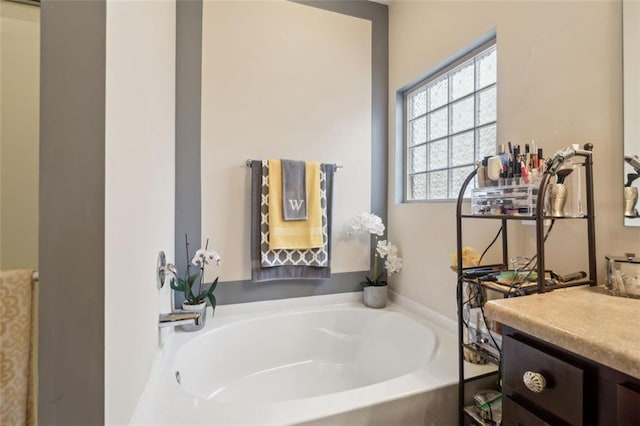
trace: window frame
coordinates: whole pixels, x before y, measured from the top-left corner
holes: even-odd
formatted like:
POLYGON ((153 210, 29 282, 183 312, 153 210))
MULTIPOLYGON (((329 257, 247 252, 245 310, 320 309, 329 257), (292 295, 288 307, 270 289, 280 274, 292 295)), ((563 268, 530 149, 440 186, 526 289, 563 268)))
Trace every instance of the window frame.
MULTIPOLYGON (((477 130, 490 125, 496 125, 496 153, 497 151, 497 140, 498 106, 497 101, 498 71, 496 62, 496 82, 480 89, 476 88, 476 73, 474 67, 474 91, 450 102, 449 95, 446 104, 425 113, 427 115, 442 108, 449 109, 452 104, 473 96, 474 100, 474 123, 473 127, 453 133, 449 133, 450 122, 447 127, 447 134, 440 138, 409 147, 409 94, 437 80, 475 57, 492 48, 497 49, 497 38, 494 34, 490 39, 486 39, 478 44, 446 61, 434 70, 430 71, 414 83, 402 89, 400 93, 402 111, 401 115, 402 119, 403 174, 402 195, 402 202, 407 204, 416 203, 444 203, 457 201, 457 195, 450 198, 412 199, 408 197, 409 184, 411 176, 415 174, 427 173, 431 170, 418 173, 410 173, 410 148, 420 145, 428 146, 432 142, 447 140, 447 162, 449 162, 450 137, 472 131, 474 135, 474 160, 470 165, 476 164, 477 130), (477 105, 476 95, 492 87, 496 88, 496 120, 480 125, 476 125, 477 105)), ((449 185, 450 179, 450 170, 460 167, 468 167, 469 164, 452 167, 448 164, 446 168, 439 169, 448 172, 447 181, 449 185)), ((451 118, 449 112, 448 122, 451 118)), ((470 199, 465 196, 465 200, 470 199)))

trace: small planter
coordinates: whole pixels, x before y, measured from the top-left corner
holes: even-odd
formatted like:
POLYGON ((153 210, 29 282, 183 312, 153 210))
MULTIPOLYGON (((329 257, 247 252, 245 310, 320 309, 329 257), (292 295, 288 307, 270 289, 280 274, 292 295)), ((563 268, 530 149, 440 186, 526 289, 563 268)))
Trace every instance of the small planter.
POLYGON ((364 304, 369 307, 374 308, 383 308, 387 305, 388 291, 388 285, 378 286, 369 285, 365 287, 364 286, 363 295, 364 304))
POLYGON ((186 324, 188 325, 181 325, 180 327, 183 331, 187 331, 189 332, 193 331, 197 331, 204 328, 206 320, 207 306, 206 301, 196 305, 190 305, 183 301, 182 306, 182 310, 189 312, 199 312, 200 316, 199 325, 186 324))

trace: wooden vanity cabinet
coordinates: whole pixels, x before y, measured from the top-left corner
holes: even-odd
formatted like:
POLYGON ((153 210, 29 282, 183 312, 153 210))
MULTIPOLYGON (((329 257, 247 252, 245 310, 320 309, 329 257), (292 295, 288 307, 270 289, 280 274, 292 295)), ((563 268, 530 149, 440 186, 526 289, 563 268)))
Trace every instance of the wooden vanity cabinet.
POLYGON ((619 422, 623 421, 627 424, 634 425, 640 425, 640 386, 634 386, 633 383, 623 383, 625 382, 617 384, 616 389, 617 390, 616 397, 616 402, 617 414, 619 422))
POLYGON ((503 426, 520 425, 526 426, 533 425, 640 425, 640 380, 632 377, 511 328, 503 327, 502 378, 503 406, 503 426), (528 380, 523 378, 526 372, 528 380))

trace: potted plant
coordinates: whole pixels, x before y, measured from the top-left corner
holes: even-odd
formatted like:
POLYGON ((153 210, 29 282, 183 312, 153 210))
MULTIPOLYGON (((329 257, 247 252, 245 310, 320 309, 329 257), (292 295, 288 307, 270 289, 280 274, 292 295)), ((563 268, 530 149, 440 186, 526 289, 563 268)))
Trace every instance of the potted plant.
POLYGON ((381 308, 385 307, 387 303, 388 287, 386 276, 399 272, 402 266, 402 260, 398 255, 398 251, 397 247, 386 240, 379 240, 384 235, 385 227, 380 217, 374 214, 364 212, 355 216, 350 222, 348 233, 351 235, 355 234, 368 233, 374 238, 376 247, 374 256, 373 269, 371 277, 366 276, 364 281, 360 283, 364 285, 363 294, 364 304, 369 307, 376 308, 381 308), (382 271, 378 273, 379 263, 384 261, 382 271))
MULTIPOLYGON (((217 252, 213 250, 208 250, 208 245, 209 241, 208 238, 205 247, 206 248, 197 250, 191 261, 187 261, 185 276, 177 278, 177 284, 174 279, 171 282, 171 288, 176 291, 180 291, 184 293, 184 300, 182 304, 182 309, 186 311, 193 311, 200 312, 200 320, 198 325, 185 325, 181 326, 184 331, 195 331, 204 327, 206 318, 207 299, 215 312, 216 300, 214 292, 218 282, 218 277, 207 287, 205 283, 205 266, 211 264, 220 265, 221 258, 217 252), (191 265, 198 267, 199 271, 191 275, 191 265)), ((187 258, 190 259, 189 250, 189 246, 187 235, 185 235, 185 242, 187 258)))

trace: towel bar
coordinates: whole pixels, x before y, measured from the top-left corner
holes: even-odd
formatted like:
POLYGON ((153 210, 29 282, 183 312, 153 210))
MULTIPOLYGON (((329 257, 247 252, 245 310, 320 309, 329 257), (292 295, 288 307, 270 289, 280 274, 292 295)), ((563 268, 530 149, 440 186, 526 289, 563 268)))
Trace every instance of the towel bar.
POLYGON ((32 279, 34 282, 38 282, 39 280, 39 274, 36 270, 36 272, 34 272, 32 276, 32 279))
MULTIPOLYGON (((247 159, 245 163, 246 167, 252 168, 252 161, 254 160, 248 159, 247 159)), ((339 171, 339 169, 343 168, 343 166, 337 163, 334 164, 335 168, 335 171, 339 171)))

